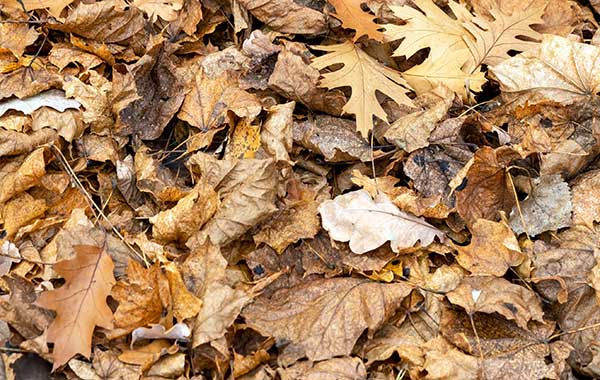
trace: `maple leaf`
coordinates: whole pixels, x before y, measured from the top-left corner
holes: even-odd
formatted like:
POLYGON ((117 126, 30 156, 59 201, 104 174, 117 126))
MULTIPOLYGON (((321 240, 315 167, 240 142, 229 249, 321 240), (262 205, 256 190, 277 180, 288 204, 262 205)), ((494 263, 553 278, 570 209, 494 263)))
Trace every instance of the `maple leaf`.
POLYGON ((373 127, 373 116, 377 116, 380 120, 387 121, 387 116, 376 97, 376 91, 380 92, 388 96, 400 105, 414 106, 412 102, 406 95, 410 89, 405 81, 399 73, 382 65, 355 45, 349 42, 336 45, 324 46, 313 46, 318 50, 327 51, 328 53, 313 60, 312 66, 320 70, 336 64, 343 64, 342 68, 336 71, 322 74, 323 78, 319 86, 331 89, 348 86, 352 88, 352 95, 343 109, 344 113, 353 113, 356 117, 357 130, 366 138, 373 127))
POLYGON ((353 38, 354 43, 355 42, 364 35, 375 40, 382 41, 384 37, 383 33, 379 30, 382 26, 375 23, 373 21, 376 17, 365 12, 361 9, 361 5, 367 1, 364 0, 329 0, 329 3, 335 7, 337 13, 331 14, 339 19, 344 27, 356 30, 356 34, 353 38))
POLYGON ((47 291, 41 294, 37 301, 37 305, 56 311, 57 315, 48 329, 47 335, 48 341, 54 343, 53 360, 53 371, 64 364, 78 352, 87 358, 90 358, 92 336, 95 325, 109 329, 113 327, 113 314, 106 301, 116 280, 113 275, 114 264, 111 258, 102 248, 84 245, 73 246, 76 256, 72 259, 59 262, 54 266, 54 270, 65 279, 66 283, 59 289, 47 291))
POLYGON ((324 229, 328 231, 332 239, 339 241, 349 241, 351 250, 359 255, 372 250, 390 240, 392 249, 396 252, 401 248, 411 247, 419 240, 422 246, 430 245, 437 236, 441 241, 444 235, 441 231, 430 225, 422 219, 401 211, 383 194, 379 195, 373 200, 366 190, 358 190, 337 197, 333 200, 323 202, 319 208, 324 229))

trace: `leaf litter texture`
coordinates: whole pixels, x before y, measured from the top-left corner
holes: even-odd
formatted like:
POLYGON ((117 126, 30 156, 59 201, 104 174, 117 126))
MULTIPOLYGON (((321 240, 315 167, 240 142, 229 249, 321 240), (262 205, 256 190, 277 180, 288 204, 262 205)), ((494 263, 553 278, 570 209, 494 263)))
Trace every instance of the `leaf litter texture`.
POLYGON ((71 378, 237 378, 244 379, 562 379, 600 376, 597 341, 599 291, 597 169, 598 142, 596 2, 545 0, 388 1, 160 0, 49 1, 0 1, 0 285, 0 337, 16 351, 4 354, 8 377, 28 378, 29 360, 50 361, 56 375, 71 378))

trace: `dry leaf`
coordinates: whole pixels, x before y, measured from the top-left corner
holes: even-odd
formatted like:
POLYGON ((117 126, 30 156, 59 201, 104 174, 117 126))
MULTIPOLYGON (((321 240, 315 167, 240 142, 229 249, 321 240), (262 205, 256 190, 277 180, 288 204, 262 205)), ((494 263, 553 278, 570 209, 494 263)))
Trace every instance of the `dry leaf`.
POLYGON ((566 105, 594 96, 599 90, 599 67, 595 64, 600 53, 600 48, 591 45, 579 43, 569 39, 557 36, 545 35, 542 43, 536 51, 520 54, 490 68, 491 71, 500 83, 502 91, 509 96, 522 95, 529 103, 540 102, 547 99, 566 105))
MULTIPOLYGON (((26 23, 2 23, 0 26, 0 50, 8 49, 15 57, 19 58, 24 54, 26 47, 30 45, 36 41, 39 35, 37 31, 33 28, 29 28, 26 23)), ((26 3, 30 1, 25 0, 26 3)))
MULTIPOLYGON (((531 236, 535 236, 543 232, 551 230, 557 230, 571 225, 571 213, 573 208, 571 201, 571 192, 568 185, 563 181, 560 175, 546 175, 532 180, 532 188, 527 198, 519 204, 520 210, 513 206, 510 216, 510 225, 513 230, 517 234, 525 232, 531 236)), ((589 208, 590 197, 586 202, 589 208)))
POLYGON ((306 34, 318 34, 323 33, 328 29, 324 14, 310 8, 302 6, 291 0, 239 0, 239 3, 251 13, 256 18, 267 25, 272 29, 283 33, 306 34))
POLYGON ((169 22, 173 21, 178 17, 178 12, 183 8, 184 0, 134 0, 133 5, 142 10, 149 16, 151 22, 155 22, 158 17, 169 22))
POLYGON ((457 288, 446 295, 449 301, 454 304, 463 307, 467 313, 472 314, 477 312, 488 313, 498 313, 510 320, 514 320, 522 329, 527 329, 527 323, 531 320, 543 322, 543 312, 540 304, 534 293, 522 286, 512 284, 504 279, 491 276, 475 276, 465 278, 457 288))
POLYGON ((373 115, 384 121, 388 119, 376 96, 376 91, 383 93, 400 105, 412 106, 412 102, 406 95, 410 89, 401 75, 397 72, 382 65, 362 50, 350 42, 337 45, 323 46, 313 46, 314 49, 329 52, 313 60, 312 66, 320 70, 336 64, 343 64, 342 68, 333 72, 324 73, 320 85, 330 89, 348 86, 352 88, 352 95, 343 109, 344 113, 350 113, 356 116, 357 130, 366 138, 373 127, 373 115))
POLYGON ((106 299, 110 293, 115 281, 113 274, 114 266, 110 257, 100 248, 93 246, 75 246, 76 257, 72 259, 59 262, 54 267, 58 274, 64 277, 67 282, 61 288, 43 293, 37 300, 37 304, 48 309, 55 310, 57 315, 48 330, 48 341, 54 343, 53 360, 53 371, 65 363, 78 352, 89 359, 91 352, 91 343, 94 327, 99 326, 111 329, 113 318, 112 312, 106 303, 106 299))
POLYGON ((169 340, 174 340, 182 342, 187 342, 191 335, 191 331, 185 323, 178 323, 167 329, 159 324, 151 324, 151 328, 140 327, 135 329, 132 333, 131 347, 135 344, 135 342, 141 339, 160 340, 166 339, 169 340))
POLYGON ((361 254, 370 251, 390 241, 392 249, 397 253, 399 249, 411 247, 419 241, 423 247, 432 243, 436 237, 443 241, 444 233, 432 226, 422 219, 406 213, 398 209, 384 194, 379 194, 374 201, 366 190, 358 190, 337 197, 333 200, 323 202, 319 208, 324 229, 328 231, 332 239, 345 242, 349 240, 351 249, 354 253, 361 254))
POLYGON ((329 359, 335 356, 350 354, 357 340, 364 330, 369 329, 370 335, 388 318, 395 312, 403 298, 410 293, 411 287, 403 283, 383 284, 360 279, 348 278, 334 278, 315 280, 287 289, 283 289, 268 297, 261 297, 244 309, 242 314, 249 326, 264 334, 288 340, 302 348, 308 358, 315 361, 329 359))
POLYGON ((10 110, 16 110, 28 115, 33 113, 36 110, 42 107, 49 107, 59 111, 59 112, 63 112, 67 109, 72 108, 78 109, 80 106, 79 102, 74 100, 66 99, 63 92, 59 90, 49 90, 27 98, 21 99, 13 99, 6 101, 0 102, 0 116, 10 110))
POLYGON ((510 267, 520 265, 526 256, 522 253, 517 240, 511 228, 503 222, 495 222, 483 219, 478 219, 471 227, 472 238, 470 245, 464 247, 458 246, 456 247, 459 253, 456 258, 458 263, 473 274, 503 276, 510 267))
POLYGON ((365 3, 365 0, 331 0, 330 4, 334 6, 336 10, 332 15, 339 19, 344 27, 356 30, 356 33, 352 40, 355 42, 361 37, 365 35, 374 40, 382 41, 384 36, 382 32, 378 30, 382 27, 374 22, 376 16, 370 15, 361 9, 361 4, 365 3))
POLYGON ((592 170, 577 177, 572 183, 572 194, 573 224, 584 224, 592 227, 594 221, 600 220, 600 209, 599 198, 595 196, 596 192, 600 189, 600 171, 596 170, 592 170))
POLYGON ((314 364, 308 361, 299 362, 292 366, 278 371, 281 380, 367 380, 367 371, 364 364, 359 358, 353 357, 341 357, 322 361, 314 364))
POLYGON ((284 104, 271 107, 268 111, 269 115, 262 126, 261 133, 261 141, 266 151, 272 155, 278 161, 291 161, 288 152, 292 150, 293 137, 292 133, 293 121, 293 113, 295 106, 295 102, 291 102, 284 104))
POLYGON ((165 273, 169 283, 169 287, 171 294, 173 313, 174 317, 180 322, 196 316, 200 310, 202 305, 202 301, 196 297, 187 289, 180 272, 175 264, 171 262, 165 266, 165 273))

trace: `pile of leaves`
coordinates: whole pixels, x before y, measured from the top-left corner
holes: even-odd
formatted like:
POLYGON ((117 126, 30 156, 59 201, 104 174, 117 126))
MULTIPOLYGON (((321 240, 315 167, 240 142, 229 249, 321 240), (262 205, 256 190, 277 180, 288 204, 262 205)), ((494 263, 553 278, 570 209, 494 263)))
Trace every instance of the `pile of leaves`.
POLYGON ((0 0, 0 370, 6 379, 119 379, 360 380, 571 379, 600 377, 600 99, 599 1, 545 0, 0 0))

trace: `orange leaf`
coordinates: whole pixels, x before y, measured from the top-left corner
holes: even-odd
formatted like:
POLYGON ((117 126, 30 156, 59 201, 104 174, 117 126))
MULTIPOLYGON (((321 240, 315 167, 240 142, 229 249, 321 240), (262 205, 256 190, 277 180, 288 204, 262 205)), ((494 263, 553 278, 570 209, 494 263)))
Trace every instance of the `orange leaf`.
POLYGON ((328 0, 335 8, 337 12, 333 15, 341 21, 344 27, 356 30, 356 33, 352 41, 357 41, 361 36, 366 35, 370 38, 379 41, 383 41, 384 34, 378 30, 382 27, 372 21, 377 17, 365 12, 361 9, 361 4, 366 2, 363 0, 328 0))
POLYGON ((54 270, 65 279, 66 283, 61 288, 45 292, 38 298, 37 303, 42 307, 56 311, 56 317, 48 329, 47 342, 54 342, 53 361, 53 371, 62 365, 68 362, 70 358, 79 353, 88 358, 90 357, 92 336, 95 326, 100 326, 106 328, 112 328, 113 313, 106 303, 106 299, 115 283, 113 272, 114 265, 112 259, 101 248, 87 245, 78 245, 73 247, 76 253, 75 258, 59 262, 54 266, 54 270))

